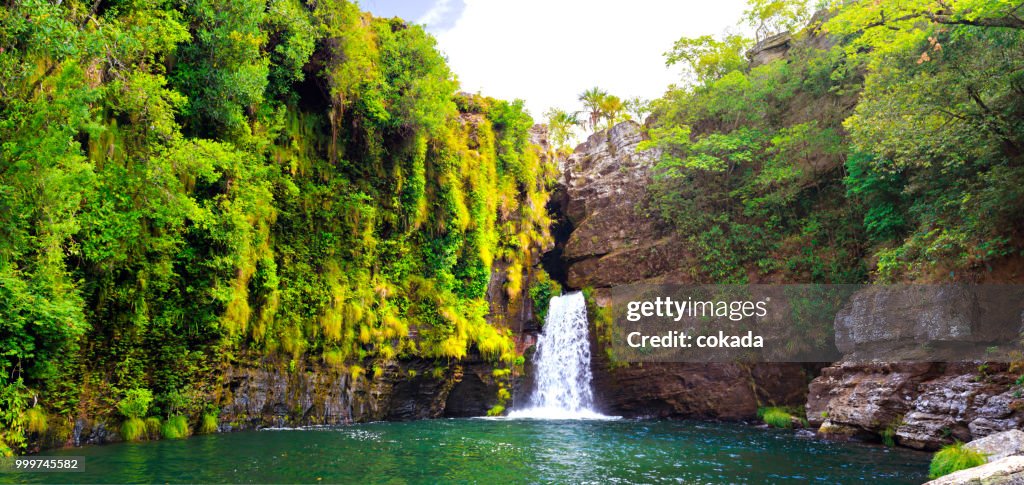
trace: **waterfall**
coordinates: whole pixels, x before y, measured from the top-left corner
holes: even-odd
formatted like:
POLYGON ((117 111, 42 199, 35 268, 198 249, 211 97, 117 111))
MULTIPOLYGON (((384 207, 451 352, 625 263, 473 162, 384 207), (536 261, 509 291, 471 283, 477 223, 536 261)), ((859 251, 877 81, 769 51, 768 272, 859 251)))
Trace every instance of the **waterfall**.
POLYGON ((588 325, 585 299, 579 291, 551 299, 542 333, 538 339, 535 357, 535 387, 527 408, 510 412, 509 418, 568 419, 593 419, 608 418, 593 411, 592 375, 590 365, 591 356, 588 335, 588 325))

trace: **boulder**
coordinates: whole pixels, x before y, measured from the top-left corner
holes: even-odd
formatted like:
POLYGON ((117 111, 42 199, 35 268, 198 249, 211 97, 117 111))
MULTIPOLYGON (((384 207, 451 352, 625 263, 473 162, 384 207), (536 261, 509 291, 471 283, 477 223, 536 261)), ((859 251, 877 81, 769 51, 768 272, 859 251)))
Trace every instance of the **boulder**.
POLYGON ((751 63, 751 67, 755 67, 769 63, 773 61, 785 58, 792 44, 792 36, 788 31, 769 36, 758 42, 751 48, 747 51, 746 55, 751 63))
POLYGON ((926 483, 926 485, 1024 485, 1024 456, 1010 456, 980 466, 959 471, 926 483))
POLYGON ((985 455, 990 463, 1011 456, 1020 456, 1024 455, 1024 431, 1016 429, 1006 431, 997 433, 972 441, 965 446, 970 449, 976 451, 985 455))

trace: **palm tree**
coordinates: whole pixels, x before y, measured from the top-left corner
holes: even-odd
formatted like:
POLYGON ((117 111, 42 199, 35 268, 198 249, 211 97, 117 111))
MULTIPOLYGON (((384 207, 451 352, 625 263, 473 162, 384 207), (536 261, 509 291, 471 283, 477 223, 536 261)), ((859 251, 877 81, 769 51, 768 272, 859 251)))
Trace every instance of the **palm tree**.
POLYGON ((612 128, 616 123, 623 120, 623 116, 625 113, 625 106, 619 97, 612 95, 607 95, 600 101, 600 112, 606 120, 608 129, 612 128))
POLYGON ((550 138, 554 146, 559 149, 563 148, 570 140, 574 138, 573 128, 582 124, 578 118, 578 113, 570 113, 558 108, 551 108, 545 113, 548 123, 550 138))
POLYGON ((598 123, 602 116, 601 104, 609 94, 596 86, 585 91, 579 95, 578 99, 590 113, 590 122, 591 130, 596 131, 598 123))

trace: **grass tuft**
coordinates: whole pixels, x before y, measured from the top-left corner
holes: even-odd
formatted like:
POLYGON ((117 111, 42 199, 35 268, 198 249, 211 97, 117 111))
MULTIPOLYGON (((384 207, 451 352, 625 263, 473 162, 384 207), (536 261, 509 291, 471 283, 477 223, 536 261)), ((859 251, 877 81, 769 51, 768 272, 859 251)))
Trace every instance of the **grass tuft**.
POLYGON ((178 415, 168 418, 161 427, 161 433, 164 438, 169 439, 179 439, 187 437, 189 435, 188 422, 185 416, 178 415))
POLYGON ((121 435, 125 441, 138 441, 146 436, 146 423, 140 418, 133 417, 125 420, 121 427, 121 435))
POLYGON ((151 439, 159 439, 161 434, 161 420, 157 417, 149 417, 144 420, 146 431, 147 436, 151 439))
POLYGON ((987 458, 981 453, 966 447, 961 441, 945 446, 933 456, 929 469, 929 479, 935 479, 947 475, 954 472, 978 466, 987 463, 987 458))
POLYGON ((759 412, 763 421, 768 425, 779 428, 792 428, 792 415, 784 410, 783 408, 775 407, 768 407, 759 412))
POLYGON ((207 413, 202 415, 199 428, 199 433, 204 434, 215 433, 218 429, 218 423, 217 416, 211 413, 207 413))
POLYGON ((44 410, 39 407, 34 407, 25 411, 25 420, 28 432, 33 433, 44 433, 48 428, 47 416, 44 410))

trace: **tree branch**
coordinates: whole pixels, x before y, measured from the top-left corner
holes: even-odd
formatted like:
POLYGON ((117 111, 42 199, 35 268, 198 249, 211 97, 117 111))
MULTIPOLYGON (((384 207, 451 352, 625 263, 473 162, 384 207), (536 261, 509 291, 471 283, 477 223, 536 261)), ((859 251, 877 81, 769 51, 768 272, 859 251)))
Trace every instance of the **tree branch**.
POLYGON ((928 12, 925 14, 935 23, 946 25, 965 25, 983 27, 1001 28, 1024 29, 1024 21, 1018 18, 1011 16, 992 18, 982 18, 971 20, 960 18, 956 18, 947 14, 939 14, 928 12))

